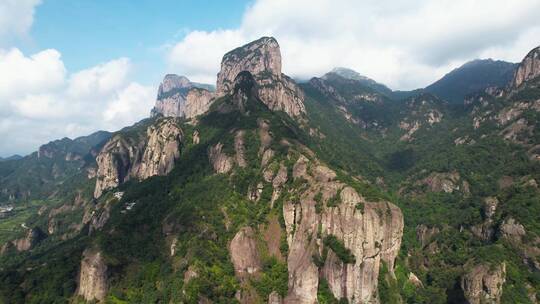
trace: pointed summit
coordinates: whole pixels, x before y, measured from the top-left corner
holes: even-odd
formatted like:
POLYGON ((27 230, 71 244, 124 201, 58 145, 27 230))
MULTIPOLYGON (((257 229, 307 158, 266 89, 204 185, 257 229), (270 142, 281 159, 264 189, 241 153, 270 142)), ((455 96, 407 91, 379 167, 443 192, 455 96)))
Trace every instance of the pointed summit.
POLYGON ((263 37, 240 47, 235 49, 225 54, 222 60, 221 69, 217 76, 217 95, 222 96, 231 93, 234 88, 235 79, 240 73, 245 71, 251 73, 257 84, 258 95, 262 102, 269 108, 274 111, 283 111, 292 117, 302 116, 305 112, 304 103, 304 94, 294 81, 287 76, 281 73, 281 56, 279 44, 273 37, 263 37))
POLYGON ((163 80, 159 87, 156 103, 151 113, 152 116, 161 115, 167 117, 184 117, 188 119, 201 114, 207 111, 214 95, 208 89, 210 86, 191 82, 187 77, 174 74, 166 74, 163 80))

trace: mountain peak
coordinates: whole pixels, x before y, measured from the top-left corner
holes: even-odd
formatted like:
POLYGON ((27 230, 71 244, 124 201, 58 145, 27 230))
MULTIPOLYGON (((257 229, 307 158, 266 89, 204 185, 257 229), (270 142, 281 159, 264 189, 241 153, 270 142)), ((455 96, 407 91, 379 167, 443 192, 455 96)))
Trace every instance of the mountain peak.
POLYGON ((355 80, 366 80, 375 82, 375 81, 363 75, 352 69, 343 67, 334 67, 330 72, 330 73, 334 73, 339 75, 345 78, 347 78, 355 80))
POLYGON ((203 113, 207 110, 213 97, 211 90, 211 86, 192 82, 187 77, 174 74, 166 74, 163 80, 159 87, 156 103, 151 113, 152 116, 161 115, 168 117, 181 117, 190 118, 203 113))
POLYGON ((165 94, 170 92, 174 90, 183 89, 188 89, 192 87, 193 87, 193 85, 189 79, 187 77, 174 74, 166 74, 162 82, 159 87, 158 95, 158 99, 165 94))
POLYGON ((221 69, 217 77, 217 92, 222 94, 234 89, 234 80, 238 74, 244 70, 248 71, 253 75, 264 74, 268 74, 278 79, 281 79, 281 56, 279 44, 273 37, 262 37, 243 46, 234 49, 223 56, 221 65, 221 69))
POLYGON ((499 60, 487 59, 477 59, 468 62, 446 74, 440 79, 425 88, 426 91, 434 94, 450 102, 454 102, 458 103, 463 101, 467 95, 484 90, 489 87, 506 87, 510 82, 516 68, 516 64, 499 60))
POLYGON ((514 78, 512 84, 514 88, 521 86, 525 81, 531 80, 540 76, 540 45, 530 51, 525 57, 519 65, 515 73, 514 78))
POLYGON ((292 79, 281 73, 281 54, 278 42, 272 37, 263 37, 229 52, 224 55, 221 64, 221 69, 217 76, 216 92, 219 97, 230 93, 234 90, 235 80, 240 73, 246 71, 252 75, 257 85, 258 96, 267 107, 274 111, 283 111, 293 118, 302 115, 305 111, 303 102, 304 94, 292 79))
POLYGON ((322 78, 327 79, 330 74, 334 74, 344 78, 357 81, 361 83, 361 84, 387 96, 392 96, 392 90, 383 84, 379 83, 372 79, 363 75, 352 69, 343 67, 335 67, 329 72, 325 74, 322 78))

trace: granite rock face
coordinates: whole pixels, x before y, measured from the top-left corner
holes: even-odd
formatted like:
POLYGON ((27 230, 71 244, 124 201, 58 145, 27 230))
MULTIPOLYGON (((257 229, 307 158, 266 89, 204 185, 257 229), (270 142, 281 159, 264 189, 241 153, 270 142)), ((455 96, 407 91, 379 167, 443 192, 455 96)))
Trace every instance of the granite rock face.
POLYGON ((284 202, 283 207, 283 214, 285 222, 289 252, 287 259, 289 274, 289 291, 284 303, 316 303, 319 277, 326 279, 330 289, 336 298, 345 298, 351 303, 379 303, 377 292, 379 270, 381 262, 385 262, 393 273, 394 262, 400 248, 403 231, 403 216, 399 208, 387 202, 369 202, 352 188, 337 180, 335 172, 320 164, 316 163, 301 155, 292 170, 293 180, 303 180, 309 186, 300 194, 297 202, 284 202), (354 260, 344 260, 325 242, 329 238, 334 238, 350 251, 354 260), (314 256, 318 256, 319 263, 315 265, 314 256))
POLYGON ((304 101, 304 94, 292 79, 281 73, 281 55, 279 45, 275 39, 270 37, 264 37, 231 51, 224 55, 221 65, 221 69, 217 77, 217 95, 222 96, 232 92, 234 89, 236 76, 245 70, 252 74, 257 83, 258 96, 271 110, 280 111, 284 111, 292 117, 297 117, 305 113, 304 101))
POLYGON ((525 82, 537 78, 540 74, 540 46, 530 51, 525 57, 519 65, 515 73, 514 78, 512 84, 514 88, 518 88, 525 82))
POLYGON ((125 134, 118 134, 112 137, 105 145, 96 158, 96 162, 98 167, 96 184, 94 193, 94 197, 98 198, 105 190, 113 188, 133 178, 140 180, 156 175, 166 175, 173 169, 174 163, 179 156, 180 152, 180 143, 183 137, 183 133, 178 124, 174 118, 169 118, 161 120, 147 128, 146 134, 139 136, 129 136, 125 134))
POLYGON ((503 263, 493 268, 488 265, 478 265, 472 268, 461 280, 461 286, 464 292, 466 298, 470 304, 493 303, 500 303, 500 301, 506 276, 506 265, 503 263))
POLYGON ((83 253, 83 257, 81 264, 77 294, 83 297, 87 301, 91 301, 95 300, 100 301, 104 300, 108 289, 107 274, 107 269, 102 252, 95 249, 86 249, 83 253))
POLYGON ((173 170, 175 160, 179 158, 180 154, 179 144, 183 137, 182 131, 173 120, 166 120, 156 125, 151 125, 147 130, 147 136, 148 140, 137 175, 141 180, 156 175, 165 175, 173 170))
POLYGON ((232 262, 234 266, 236 276, 242 280, 246 280, 249 276, 254 275, 260 271, 262 266, 260 255, 257 248, 257 244, 254 231, 251 227, 245 227, 240 229, 232 240, 229 248, 232 262))
POLYGON ((195 83, 192 83, 187 77, 169 74, 165 76, 159 88, 156 103, 151 113, 154 116, 161 115, 165 117, 182 117, 190 119, 206 112, 210 107, 214 94, 208 90, 195 83))

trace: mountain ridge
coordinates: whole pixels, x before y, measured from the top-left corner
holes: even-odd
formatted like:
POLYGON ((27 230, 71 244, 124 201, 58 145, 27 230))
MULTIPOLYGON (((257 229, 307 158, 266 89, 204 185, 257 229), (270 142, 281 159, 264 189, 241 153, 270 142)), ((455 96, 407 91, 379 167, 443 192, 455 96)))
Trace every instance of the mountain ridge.
POLYGON ((0 163, 0 199, 15 209, 4 213, 8 220, 0 222, 0 301, 11 303, 90 302, 245 303, 482 303, 533 303, 540 285, 535 275, 540 269, 539 219, 540 145, 540 93, 534 52, 528 54, 511 82, 520 86, 472 93, 459 105, 429 92, 419 92, 398 102, 360 81, 331 73, 299 85, 281 72, 281 51, 275 38, 263 37, 224 54, 215 92, 193 87, 188 79, 166 74, 158 98, 194 94, 190 101, 198 112, 159 113, 114 133, 98 133, 85 138, 55 140, 24 159, 0 163), (187 91, 165 95, 179 88, 187 91))

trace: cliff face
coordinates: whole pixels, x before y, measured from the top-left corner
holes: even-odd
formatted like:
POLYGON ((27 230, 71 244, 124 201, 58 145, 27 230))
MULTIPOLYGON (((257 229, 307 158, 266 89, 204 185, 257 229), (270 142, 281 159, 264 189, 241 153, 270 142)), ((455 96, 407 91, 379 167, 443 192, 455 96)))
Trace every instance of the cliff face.
POLYGON ((270 37, 264 37, 260 39, 233 50, 223 56, 221 65, 221 69, 217 77, 217 95, 222 96, 231 92, 234 88, 235 78, 240 72, 247 71, 252 74, 258 85, 258 94, 261 100, 272 110, 277 110, 284 111, 292 117, 296 117, 305 113, 304 101, 304 95, 300 88, 288 77, 281 73, 281 55, 279 45, 275 39, 270 37))
POLYGON ((141 180, 156 175, 165 175, 171 171, 174 167, 174 162, 180 155, 179 143, 181 142, 183 135, 182 131, 173 120, 165 120, 159 124, 150 126, 147 130, 147 136, 148 140, 137 175, 141 180))
POLYGON ((506 275, 506 265, 503 263, 494 268, 487 265, 478 265, 474 267, 462 278, 461 285, 466 298, 470 304, 493 303, 500 303, 500 300, 506 275))
POLYGON ((100 301, 104 299, 106 295, 108 286, 107 277, 107 268, 101 251, 94 249, 86 249, 83 254, 83 258, 81 262, 77 294, 83 297, 85 300, 90 301, 96 300, 100 301))
POLYGON ((103 148, 96 158, 98 169, 94 197, 99 197, 105 190, 113 188, 132 178, 141 180, 156 175, 164 175, 168 173, 173 169, 175 160, 180 156, 180 143, 183 137, 182 131, 174 119, 165 119, 148 127, 145 134, 140 136, 130 136, 119 134, 110 139, 103 148))
POLYGON ((172 74, 165 75, 165 77, 159 88, 156 103, 152 111, 152 116, 161 115, 168 117, 183 117, 189 119, 201 114, 202 114, 208 110, 214 94, 206 89, 197 84, 193 83, 186 77, 172 74))
POLYGON ((289 249, 288 261, 289 277, 289 292, 285 303, 316 303, 318 285, 320 277, 326 279, 331 290, 336 298, 346 298, 351 303, 378 303, 377 292, 378 277, 381 260, 387 263, 390 270, 393 271, 394 262, 400 248, 403 229, 403 216, 398 207, 386 202, 368 202, 352 188, 336 180, 336 174, 326 167, 309 161, 307 157, 300 157, 293 168, 293 180, 306 180, 307 189, 300 193, 299 202, 286 202, 282 208, 286 226, 289 249), (350 252, 344 256, 341 246, 350 252), (314 262, 313 256, 317 256, 318 264, 314 262))
POLYGON ((515 73, 513 83, 513 87, 516 88, 520 87, 524 82, 528 81, 540 76, 540 47, 537 47, 529 52, 519 65, 515 73))

